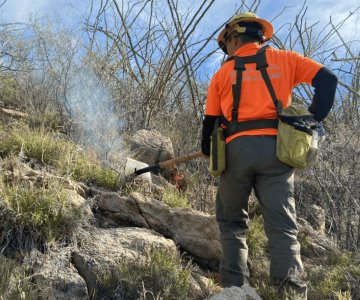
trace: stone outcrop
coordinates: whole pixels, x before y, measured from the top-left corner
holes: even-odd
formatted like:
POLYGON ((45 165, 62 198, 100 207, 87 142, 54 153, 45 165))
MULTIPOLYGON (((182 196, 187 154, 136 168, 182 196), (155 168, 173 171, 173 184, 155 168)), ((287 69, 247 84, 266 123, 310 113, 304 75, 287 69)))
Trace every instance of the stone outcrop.
POLYGON ((170 159, 174 157, 173 147, 170 138, 165 137, 155 130, 151 131, 143 129, 135 133, 129 141, 130 147, 132 154, 132 158, 145 163, 151 165, 155 164, 160 161, 164 161, 170 159))
POLYGON ((128 197, 123 197, 115 193, 108 193, 96 197, 95 200, 100 211, 119 225, 129 225, 150 228, 173 240, 184 250, 207 264, 217 266, 221 256, 221 246, 219 240, 219 232, 215 217, 192 209, 177 209, 171 208, 162 202, 142 195, 138 193, 133 193, 128 197))
POLYGON ((297 218, 299 230, 298 238, 302 243, 302 251, 303 255, 308 256, 314 256, 325 255, 329 253, 337 251, 338 247, 336 243, 331 239, 325 235, 323 231, 316 230, 312 227, 308 221, 302 218, 297 218))
MULTIPOLYGON (((77 194, 83 198, 87 197, 86 191, 84 185, 78 183, 74 181, 67 177, 63 177, 54 175, 48 172, 41 170, 34 170, 27 164, 19 161, 11 160, 2 161, 0 165, 0 170, 5 179, 14 183, 18 183, 24 181, 29 183, 35 186, 40 186, 48 184, 52 180, 57 181, 64 189, 76 191, 77 194)), ((80 200, 82 202, 85 200, 80 200)))
MULTIPOLYGON (((154 199, 154 192, 146 195, 136 192, 123 196, 118 193, 98 190, 74 182, 67 178, 57 177, 44 171, 34 170, 24 163, 18 161, 16 165, 1 163, 2 174, 6 180, 10 180, 15 183, 25 181, 32 185, 46 185, 47 180, 56 179, 67 194, 70 201, 83 212, 84 219, 93 219, 94 217, 90 204, 94 206, 97 211, 96 216, 100 223, 86 223, 86 226, 76 235, 77 241, 76 245, 68 245, 61 250, 55 249, 46 254, 38 252, 24 261, 32 271, 31 277, 39 290, 39 299, 96 299, 101 288, 105 289, 98 277, 105 271, 112 272, 118 263, 133 266, 144 261, 149 249, 161 249, 174 253, 180 250, 190 255, 194 262, 211 269, 217 269, 221 256, 221 247, 219 239, 219 232, 215 217, 189 208, 181 209, 171 208, 162 202, 154 199), (94 224, 101 226, 95 228, 94 224), (93 198, 90 202, 89 197, 93 198)), ((305 257, 320 256, 334 251, 337 247, 324 233, 324 216, 321 208, 313 207, 313 211, 317 218, 309 219, 310 223, 304 219, 298 217, 299 229, 299 238, 302 244, 305 257)), ((190 291, 191 299, 205 299, 210 292, 209 281, 201 270, 195 267, 190 279, 190 291)), ((246 286, 241 288, 235 287, 223 289, 219 294, 211 296, 209 300, 245 299, 256 300, 261 299, 251 287, 246 286)), ((5 243, 7 230, 0 226, 0 245, 5 243)), ((161 187, 169 183, 159 176, 156 181, 160 193, 161 187)))
POLYGON ((83 277, 81 277, 70 261, 70 252, 65 248, 65 251, 55 251, 45 255, 38 253, 31 255, 28 259, 24 260, 26 264, 30 265, 34 274, 33 276, 33 280, 40 294, 42 299, 54 299, 58 300, 65 299, 76 299, 82 300, 89 299, 86 283, 83 277))
POLYGON ((164 238, 161 235, 147 229, 142 228, 122 227, 123 228, 101 229, 94 228, 83 236, 81 246, 72 253, 72 261, 79 273, 85 280, 87 284, 90 296, 94 296, 96 292, 97 276, 101 270, 110 270, 120 262, 125 262, 130 263, 142 260, 146 250, 150 247, 154 247, 160 249, 166 249, 172 251, 176 251, 176 246, 172 240, 164 238))
MULTIPOLYGON (((132 266, 143 263, 147 254, 153 249, 167 253, 175 253, 178 251, 174 242, 149 229, 133 227, 115 228, 103 229, 93 228, 84 235, 81 246, 72 253, 72 262, 81 276, 85 279, 90 297, 97 299, 99 290, 103 290, 107 288, 101 280, 101 275, 104 271, 113 272, 121 272, 121 268, 117 267, 120 264, 132 266)), ((190 293, 193 299, 204 299, 200 298, 207 293, 209 282, 205 277, 195 272, 190 280, 190 293)), ((122 299, 119 295, 116 299, 122 299)))

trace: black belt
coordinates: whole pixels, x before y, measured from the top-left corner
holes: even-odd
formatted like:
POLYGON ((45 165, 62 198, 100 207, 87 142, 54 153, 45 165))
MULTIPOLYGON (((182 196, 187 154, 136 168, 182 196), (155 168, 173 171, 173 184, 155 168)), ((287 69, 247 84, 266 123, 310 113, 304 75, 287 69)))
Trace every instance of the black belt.
POLYGON ((227 127, 224 131, 225 135, 225 137, 228 137, 240 132, 257 129, 261 129, 272 128, 277 129, 278 127, 278 120, 276 119, 262 119, 258 120, 253 120, 241 122, 233 123, 229 123, 227 127))

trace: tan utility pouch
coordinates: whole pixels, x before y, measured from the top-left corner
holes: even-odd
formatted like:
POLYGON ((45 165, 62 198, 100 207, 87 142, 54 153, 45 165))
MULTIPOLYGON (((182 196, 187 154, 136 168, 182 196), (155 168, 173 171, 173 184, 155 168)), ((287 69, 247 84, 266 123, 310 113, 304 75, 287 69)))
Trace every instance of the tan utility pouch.
POLYGON ((306 107, 297 104, 293 104, 280 112, 279 119, 276 155, 279 160, 288 165, 295 168, 302 169, 314 166, 317 160, 318 153, 317 142, 313 139, 317 139, 317 132, 314 132, 311 128, 311 122, 314 123, 313 116, 306 107))
POLYGON ((222 173, 226 168, 226 145, 225 141, 224 130, 222 127, 218 126, 218 121, 216 121, 214 130, 211 137, 210 152, 210 161, 209 170, 211 175, 214 176, 220 176, 222 173))

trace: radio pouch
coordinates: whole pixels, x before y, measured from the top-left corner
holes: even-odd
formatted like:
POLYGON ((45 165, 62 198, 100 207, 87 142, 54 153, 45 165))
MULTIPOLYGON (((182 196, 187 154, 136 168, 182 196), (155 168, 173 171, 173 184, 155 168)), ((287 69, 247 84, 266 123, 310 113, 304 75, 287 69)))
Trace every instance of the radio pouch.
POLYGON ((219 118, 215 121, 215 126, 211 136, 210 151, 210 160, 209 171, 212 176, 220 176, 226 168, 226 150, 225 141, 224 130, 219 124, 219 118))
POLYGON ((314 166, 317 160, 318 153, 317 144, 318 135, 316 129, 318 123, 314 120, 313 115, 309 112, 307 108, 298 104, 294 103, 279 113, 276 155, 279 160, 288 165, 295 168, 302 169, 314 166))

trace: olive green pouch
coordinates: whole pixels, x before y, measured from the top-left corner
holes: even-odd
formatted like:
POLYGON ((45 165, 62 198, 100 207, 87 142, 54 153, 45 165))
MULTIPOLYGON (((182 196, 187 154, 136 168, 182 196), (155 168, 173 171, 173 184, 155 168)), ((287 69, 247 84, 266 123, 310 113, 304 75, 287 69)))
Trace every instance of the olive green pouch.
POLYGON ((210 152, 210 163, 209 170, 211 175, 216 177, 221 175, 224 170, 225 172, 226 166, 226 146, 224 133, 224 129, 218 125, 218 119, 215 124, 215 127, 211 137, 210 152))
POLYGON ((279 113, 279 119, 276 154, 277 158, 284 163, 294 168, 303 169, 313 166, 317 160, 317 149, 313 149, 311 146, 312 140, 312 132, 311 125, 314 121, 313 116, 305 107, 297 104, 293 104, 279 113))

